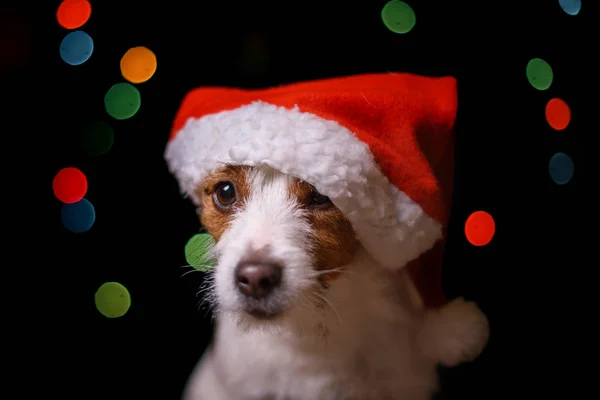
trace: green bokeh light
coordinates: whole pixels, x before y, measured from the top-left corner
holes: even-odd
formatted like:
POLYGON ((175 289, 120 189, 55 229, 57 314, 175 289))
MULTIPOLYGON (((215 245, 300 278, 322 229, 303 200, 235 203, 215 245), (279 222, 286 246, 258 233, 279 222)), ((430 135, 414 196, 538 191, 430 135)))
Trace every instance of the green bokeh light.
POLYGON ((85 128, 80 137, 80 148, 86 155, 95 156, 106 154, 112 147, 114 143, 114 131, 108 123, 101 121, 89 125, 85 128))
POLYGON ((383 22, 390 31, 401 34, 407 33, 413 29, 416 23, 416 16, 412 8, 405 2, 397 0, 392 0, 385 4, 382 10, 381 15, 383 22))
POLYGON ((553 81, 553 72, 551 67, 545 60, 538 58, 534 58, 529 61, 526 68, 526 72, 527 78, 529 82, 535 89, 542 90, 547 90, 551 85, 553 81))
POLYGON ((118 120, 123 120, 133 117, 139 110, 141 103, 140 91, 132 85, 128 83, 117 83, 110 88, 107 92, 104 99, 105 107, 107 113, 114 118, 118 120))
POLYGON ((127 313, 131 305, 131 298, 129 292, 122 284, 115 282, 107 282, 100 287, 95 294, 95 301, 96 307, 101 314, 109 318, 116 318, 121 317, 127 313))
POLYGON ((187 243, 185 247, 185 256, 188 264, 198 270, 203 271, 207 271, 216 265, 216 260, 210 256, 209 251, 215 244, 214 238, 209 234, 205 233, 201 233, 193 236, 187 243))

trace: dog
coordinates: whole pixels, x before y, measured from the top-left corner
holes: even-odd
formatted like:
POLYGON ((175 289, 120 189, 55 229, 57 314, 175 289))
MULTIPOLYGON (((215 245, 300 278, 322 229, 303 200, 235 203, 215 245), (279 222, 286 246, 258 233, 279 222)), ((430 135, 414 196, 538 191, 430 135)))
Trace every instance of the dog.
POLYGON ((489 327, 488 320, 475 304, 458 298, 439 309, 426 308, 406 268, 396 271, 381 267, 365 250, 356 236, 351 223, 329 198, 321 194, 310 184, 266 166, 225 165, 204 179, 197 189, 196 195, 200 200, 201 223, 215 239, 214 255, 218 262, 205 279, 206 299, 214 311, 216 326, 215 338, 191 375, 183 396, 184 400, 383 400, 388 399, 425 400, 438 390, 437 365, 453 366, 474 360, 488 343, 489 327))

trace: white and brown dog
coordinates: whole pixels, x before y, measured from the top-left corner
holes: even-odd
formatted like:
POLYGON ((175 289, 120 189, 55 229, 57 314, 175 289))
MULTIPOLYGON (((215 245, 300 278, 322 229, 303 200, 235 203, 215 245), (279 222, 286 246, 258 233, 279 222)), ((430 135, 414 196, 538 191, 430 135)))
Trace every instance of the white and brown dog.
POLYGON ((438 144, 454 123, 455 82, 398 74, 381 74, 329 80, 255 92, 208 88, 194 91, 183 103, 165 156, 182 187, 200 208, 202 223, 217 242, 214 250, 218 263, 208 276, 207 295, 216 315, 216 337, 190 378, 184 400, 382 400, 387 399, 426 400, 437 390, 437 365, 453 366, 477 357, 488 341, 488 321, 475 304, 458 298, 438 309, 426 307, 406 266, 442 239, 443 223, 434 218, 441 191, 414 146, 405 150, 423 120, 438 144), (375 136, 384 131, 387 144, 403 157, 391 157, 377 148, 383 143, 365 133, 375 124, 375 136), (337 104, 342 106, 321 112, 313 104, 337 104), (389 132, 405 140, 395 144, 389 132), (362 121, 351 120, 362 113, 368 116, 362 121), (374 120, 373 109, 385 111, 374 120))

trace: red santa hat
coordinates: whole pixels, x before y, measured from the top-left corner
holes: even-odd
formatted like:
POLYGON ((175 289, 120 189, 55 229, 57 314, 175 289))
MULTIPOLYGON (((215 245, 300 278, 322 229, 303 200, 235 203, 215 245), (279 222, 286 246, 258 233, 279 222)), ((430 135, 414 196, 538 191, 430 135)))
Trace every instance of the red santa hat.
POLYGON ((329 197, 351 222, 362 245, 382 266, 392 269, 409 268, 427 305, 437 305, 443 302, 441 291, 441 258, 452 184, 453 140, 452 130, 457 110, 456 80, 450 77, 432 78, 408 74, 387 73, 362 75, 298 83, 263 90, 205 87, 196 89, 187 94, 176 116, 165 155, 169 168, 178 180, 181 190, 199 205, 196 190, 198 183, 225 163, 251 166, 266 165, 310 183, 321 193, 329 197))

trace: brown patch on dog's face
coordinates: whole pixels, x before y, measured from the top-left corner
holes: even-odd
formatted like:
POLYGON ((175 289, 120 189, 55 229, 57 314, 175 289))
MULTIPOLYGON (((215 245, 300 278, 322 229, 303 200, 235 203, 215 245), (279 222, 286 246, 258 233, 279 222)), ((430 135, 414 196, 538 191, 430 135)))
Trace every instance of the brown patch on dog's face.
MULTIPOLYGON (((359 243, 351 224, 340 210, 331 203, 320 204, 325 196, 320 195, 313 186, 297 179, 290 189, 290 195, 310 211, 308 218, 314 234, 314 257, 315 263, 314 268, 318 271, 340 268, 351 262, 359 247, 359 243)), ((321 281, 325 283, 336 278, 340 273, 321 275, 321 281)))
POLYGON ((246 201, 249 195, 249 188, 247 180, 247 171, 250 167, 238 166, 226 166, 205 179, 199 187, 197 193, 202 198, 202 212, 200 218, 202 224, 217 242, 229 225, 234 212, 237 208, 242 207, 246 201), (214 201, 218 191, 223 189, 223 185, 232 185, 235 193, 235 202, 229 206, 220 206, 214 201))
MULTIPOLYGON (((314 270, 319 271, 341 268, 351 262, 360 246, 351 224, 340 210, 331 203, 328 198, 319 194, 313 186, 297 178, 289 187, 289 196, 308 211, 307 216, 313 232, 313 250, 314 270)), ((214 238, 217 242, 229 226, 236 210, 244 206, 250 195, 250 186, 248 180, 249 173, 253 167, 239 166, 225 166, 205 179, 198 188, 197 193, 202 201, 201 223, 214 238), (218 192, 225 185, 232 185, 235 192, 235 202, 228 206, 219 206, 218 192)), ((319 281, 325 286, 340 274, 337 272, 319 275, 319 281)))

